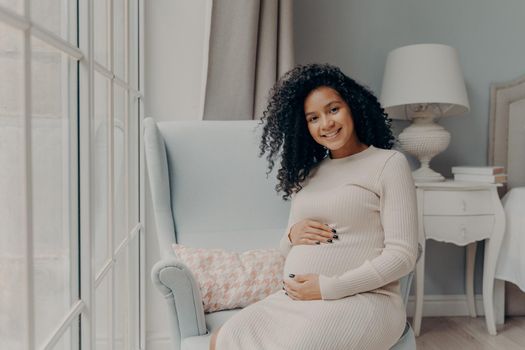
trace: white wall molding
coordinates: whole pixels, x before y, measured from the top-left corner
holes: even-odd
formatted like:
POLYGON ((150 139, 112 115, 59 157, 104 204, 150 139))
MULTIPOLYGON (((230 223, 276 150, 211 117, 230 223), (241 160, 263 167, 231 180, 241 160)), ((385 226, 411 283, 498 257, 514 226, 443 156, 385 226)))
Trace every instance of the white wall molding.
POLYGON ((146 342, 146 350, 172 350, 173 348, 171 341, 170 334, 164 331, 158 331, 160 332, 153 331, 149 331, 147 335, 146 342))
MULTIPOLYGON (((469 316, 466 295, 425 295, 423 305, 423 317, 439 317, 462 316, 469 316)), ((484 316, 483 299, 481 294, 474 295, 477 316, 484 316)), ((409 317, 413 317, 415 310, 415 296, 410 295, 407 307, 407 314, 409 317)))

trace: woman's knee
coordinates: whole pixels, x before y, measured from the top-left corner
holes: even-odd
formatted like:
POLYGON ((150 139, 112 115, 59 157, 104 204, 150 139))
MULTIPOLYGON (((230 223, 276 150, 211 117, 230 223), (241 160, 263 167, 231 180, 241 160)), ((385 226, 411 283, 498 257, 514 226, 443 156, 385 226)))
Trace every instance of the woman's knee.
POLYGON ((218 333, 221 327, 219 327, 219 328, 213 331, 211 336, 210 345, 210 350, 215 350, 216 348, 216 341, 218 333))

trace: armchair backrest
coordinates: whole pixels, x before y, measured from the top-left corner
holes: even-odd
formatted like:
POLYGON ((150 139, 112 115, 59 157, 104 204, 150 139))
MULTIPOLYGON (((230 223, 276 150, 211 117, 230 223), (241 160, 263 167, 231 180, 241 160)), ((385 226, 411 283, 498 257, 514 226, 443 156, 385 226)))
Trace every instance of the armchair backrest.
POLYGON ((260 137, 262 129, 258 121, 197 121, 157 122, 148 117, 144 122, 145 149, 158 237, 162 256, 171 255, 171 243, 175 242, 195 247, 220 247, 238 251, 259 248, 276 248, 286 226, 289 212, 289 201, 285 201, 275 192, 276 170, 266 176, 268 161, 258 157, 260 137))

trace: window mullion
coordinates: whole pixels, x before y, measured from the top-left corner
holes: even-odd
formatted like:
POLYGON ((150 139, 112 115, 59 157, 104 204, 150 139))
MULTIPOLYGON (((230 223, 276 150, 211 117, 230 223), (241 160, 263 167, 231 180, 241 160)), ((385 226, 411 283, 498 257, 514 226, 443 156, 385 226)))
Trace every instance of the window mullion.
POLYGON ((100 284, 102 283, 104 278, 113 267, 114 265, 114 260, 112 259, 108 259, 104 264, 100 270, 101 271, 96 274, 94 281, 93 281, 95 289, 99 287, 100 284))
POLYGON ((138 118, 137 122, 139 126, 138 130, 139 150, 139 221, 142 225, 139 237, 139 294, 139 318, 140 322, 139 329, 139 342, 141 350, 146 350, 146 267, 145 258, 146 254, 145 245, 145 205, 145 177, 144 158, 143 123, 144 109, 142 96, 144 77, 144 22, 144 0, 133 0, 138 2, 138 12, 137 17, 138 29, 138 50, 137 55, 138 60, 137 69, 139 70, 138 75, 137 90, 142 94, 138 97, 138 118))
POLYGON ((91 191, 93 187, 93 145, 92 141, 94 133, 94 30, 94 0, 77 1, 80 17, 78 21, 79 35, 79 48, 86 53, 85 59, 79 62, 79 134, 80 150, 79 154, 80 166, 80 247, 81 274, 80 287, 81 299, 86 306, 86 312, 81 312, 81 349, 90 350, 95 346, 95 322, 96 318, 95 301, 95 273, 92 263, 92 256, 95 244, 92 229, 94 203, 91 198, 91 191))
POLYGON ((79 49, 62 38, 53 33, 47 29, 36 23, 33 23, 29 17, 22 16, 0 5, 0 21, 20 30, 25 31, 30 31, 31 35, 39 39, 58 50, 63 52, 75 59, 80 61, 84 56, 83 51, 79 49))
POLYGON ((129 0, 124 0, 124 80, 128 85, 132 85, 129 78, 129 63, 130 59, 129 48, 129 25, 130 21, 129 20, 129 0))
POLYGON ((31 34, 41 40, 50 45, 56 49, 61 51, 78 60, 82 59, 84 55, 82 51, 70 44, 70 43, 37 24, 31 22, 30 28, 31 34))
MULTIPOLYGON (((108 130, 108 182, 109 186, 108 191, 108 218, 109 252, 113 263, 111 268, 110 275, 109 310, 108 330, 109 336, 109 349, 115 348, 115 293, 116 285, 115 281, 116 277, 115 270, 115 258, 114 253, 115 241, 114 206, 115 202, 114 197, 114 135, 114 84, 113 79, 109 80, 108 122, 109 125, 108 130)), ((113 30, 113 0, 107 0, 107 43, 108 65, 109 70, 114 77, 113 30)))
MULTIPOLYGON (((127 291, 127 303, 126 308, 128 311, 127 315, 128 327, 123 329, 124 337, 123 341, 125 349, 129 349, 129 336, 132 334, 129 330, 131 312, 129 311, 132 306, 130 297, 132 294, 127 287, 129 286, 130 267, 132 263, 130 257, 130 245, 131 241, 130 237, 129 210, 129 169, 129 115, 130 91, 126 89, 125 92, 124 114, 123 118, 124 122, 124 196, 125 205, 124 206, 124 225, 126 232, 125 239, 119 247, 120 249, 125 251, 126 263, 124 270, 126 274, 125 284, 127 291)), ((127 12, 125 12, 125 17, 127 17, 127 12)), ((127 53, 125 56, 127 62, 127 53)))
MULTIPOLYGON (((62 173, 70 175, 64 178, 68 179, 67 192, 64 203, 70 203, 68 210, 68 215, 64 215, 64 227, 63 232, 69 232, 69 249, 70 273, 69 271, 71 301, 82 302, 83 307, 79 313, 70 320, 70 348, 75 349, 79 348, 80 334, 80 312, 86 308, 80 297, 80 268, 81 264, 79 228, 80 217, 79 204, 79 193, 80 189, 79 174, 79 101, 79 71, 78 61, 73 63, 69 57, 62 55, 64 63, 62 64, 64 77, 62 84, 63 97, 67 95, 67 99, 63 99, 63 106, 62 110, 71 112, 64 129, 65 141, 63 149, 64 158, 69 160, 62 173)), ((69 40, 78 38, 78 2, 75 6, 67 1, 62 8, 63 13, 62 18, 69 19, 63 24, 62 31, 69 40)))
POLYGON ((136 90, 133 86, 121 79, 112 72, 98 62, 95 62, 95 71, 100 74, 111 80, 121 87, 125 89, 127 89, 132 92, 135 98, 142 98, 143 94, 141 90, 136 90))
MULTIPOLYGON (((107 163, 108 191, 107 195, 108 200, 107 215, 108 218, 107 223, 108 227, 107 231, 108 235, 108 249, 110 253, 111 259, 114 263, 115 232, 114 231, 115 226, 114 221, 114 141, 114 85, 112 79, 109 82, 108 115, 107 141, 108 146, 107 163)), ((114 307, 114 292, 115 286, 114 267, 113 265, 111 275, 109 308, 110 312, 109 329, 110 339, 110 343, 113 344, 114 334, 113 320, 115 308, 114 307)), ((110 349, 113 349, 113 345, 110 344, 110 349)))
MULTIPOLYGON (((32 143, 31 116, 32 112, 31 103, 31 36, 29 30, 24 30, 23 35, 23 50, 22 54, 23 74, 23 84, 22 131, 22 159, 23 189, 22 191, 23 217, 22 227, 25 234, 25 251, 26 305, 27 347, 29 349, 35 349, 35 316, 34 293, 34 249, 32 187, 32 151, 31 147, 32 143)), ((24 15, 27 22, 30 18, 30 4, 29 0, 24 0, 24 15)))
POLYGON ((95 62, 95 71, 99 73, 104 76, 110 80, 114 79, 114 74, 104 66, 97 62, 95 62))
POLYGON ((23 31, 29 30, 31 26, 31 22, 29 17, 23 16, 7 8, 0 4, 0 21, 13 27, 23 31))
POLYGON ((66 316, 65 316, 56 329, 51 335, 49 339, 45 343, 41 350, 52 350, 59 341, 61 336, 65 333, 74 321, 85 309, 85 305, 82 300, 78 300, 72 307, 66 316))

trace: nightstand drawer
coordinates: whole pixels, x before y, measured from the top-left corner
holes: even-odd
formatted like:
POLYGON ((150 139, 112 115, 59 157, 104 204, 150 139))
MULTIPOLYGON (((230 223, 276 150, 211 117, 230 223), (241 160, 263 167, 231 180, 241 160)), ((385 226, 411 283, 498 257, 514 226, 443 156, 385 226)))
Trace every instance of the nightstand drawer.
POLYGON ((472 242, 489 238, 493 230, 494 222, 494 215, 483 215, 481 216, 424 216, 423 221, 426 238, 431 238, 440 241, 454 243, 458 245, 465 245, 472 242))
POLYGON ((491 193, 490 191, 482 190, 478 191, 426 191, 424 194, 424 215, 477 215, 494 214, 491 193))

